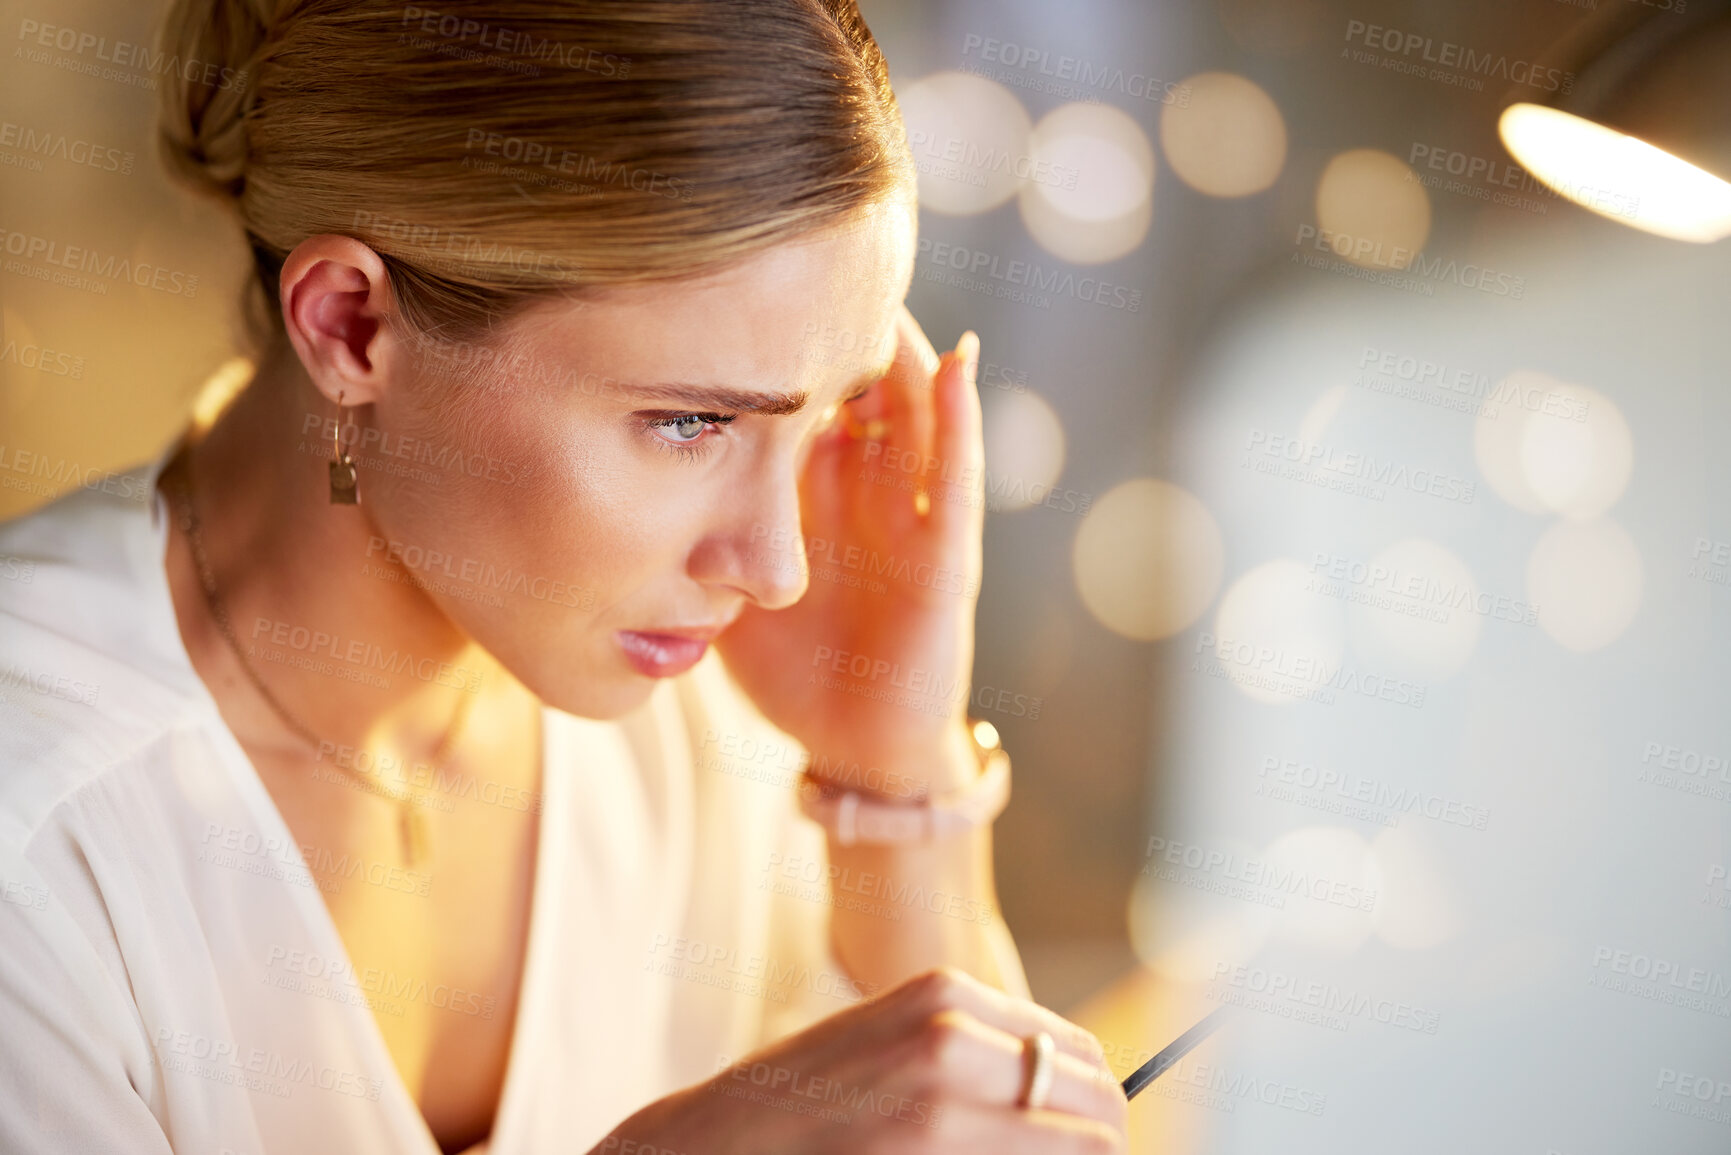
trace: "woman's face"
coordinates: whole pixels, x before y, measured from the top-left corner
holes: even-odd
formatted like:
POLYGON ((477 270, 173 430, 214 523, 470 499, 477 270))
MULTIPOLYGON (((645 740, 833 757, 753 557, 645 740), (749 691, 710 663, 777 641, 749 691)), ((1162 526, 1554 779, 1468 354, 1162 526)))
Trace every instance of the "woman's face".
POLYGON ((641 703, 657 680, 687 670, 749 603, 773 610, 793 604, 806 590, 797 481, 815 438, 839 434, 838 407, 876 382, 895 355, 895 320, 912 276, 915 224, 908 208, 887 203, 853 226, 782 245, 710 278, 668 286, 623 288, 596 301, 539 305, 511 323, 506 344, 472 382, 428 389, 423 366, 471 364, 485 353, 472 348, 399 346, 385 362, 397 378, 381 391, 361 445, 363 505, 374 527, 363 564, 388 581, 400 563, 448 617, 547 703, 583 716, 614 717, 641 703))

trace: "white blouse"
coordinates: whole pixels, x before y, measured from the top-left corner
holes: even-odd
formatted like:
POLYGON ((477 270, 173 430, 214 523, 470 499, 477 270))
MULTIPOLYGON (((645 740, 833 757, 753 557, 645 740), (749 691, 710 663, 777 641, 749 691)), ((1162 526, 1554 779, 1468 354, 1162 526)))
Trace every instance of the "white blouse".
MULTIPOLYGON (((395 1068, 367 1000, 422 999, 456 1013, 486 1013, 473 995, 355 973, 300 848, 184 652, 166 579, 167 509, 154 487, 169 453, 0 526, 0 1151, 33 1152, 437 1155, 437 1145, 395 1068)), ((821 881, 825 839, 792 803, 800 749, 757 714, 712 653, 690 673, 660 684, 645 705, 620 722, 591 721, 543 707, 543 804, 526 961, 509 1062, 488 1155, 585 1151, 641 1105, 714 1072, 718 1065, 871 993, 847 976, 830 952, 825 887, 790 886, 771 864, 797 861, 821 881)))

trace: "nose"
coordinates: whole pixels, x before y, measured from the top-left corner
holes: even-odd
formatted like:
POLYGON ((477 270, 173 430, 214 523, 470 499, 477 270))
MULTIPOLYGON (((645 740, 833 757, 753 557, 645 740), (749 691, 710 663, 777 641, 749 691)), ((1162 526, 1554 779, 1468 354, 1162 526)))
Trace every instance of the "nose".
POLYGON ((810 582, 802 530, 796 464, 790 463, 746 484, 744 491, 731 486, 717 507, 718 524, 700 540, 689 561, 691 577, 705 584, 727 586, 740 591, 761 608, 772 610, 788 607, 801 600, 810 582))

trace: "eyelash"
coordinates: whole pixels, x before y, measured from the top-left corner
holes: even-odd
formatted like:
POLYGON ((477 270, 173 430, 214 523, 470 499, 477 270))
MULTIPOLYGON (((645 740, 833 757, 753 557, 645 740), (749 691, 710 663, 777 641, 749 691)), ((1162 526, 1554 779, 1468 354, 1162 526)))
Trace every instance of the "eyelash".
MULTIPOLYGON (((694 419, 701 421, 707 426, 724 426, 735 420, 738 413, 723 414, 704 412, 700 413, 680 413, 648 419, 646 423, 651 429, 671 427, 694 419)), ((687 443, 674 442, 665 437, 652 433, 651 437, 658 447, 674 453, 687 460, 695 460, 707 452, 706 444, 714 438, 702 436, 687 443)))

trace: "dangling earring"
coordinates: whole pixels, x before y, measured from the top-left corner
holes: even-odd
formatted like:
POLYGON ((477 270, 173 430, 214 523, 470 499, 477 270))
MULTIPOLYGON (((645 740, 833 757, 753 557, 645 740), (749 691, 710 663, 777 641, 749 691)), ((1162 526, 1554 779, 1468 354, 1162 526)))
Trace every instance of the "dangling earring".
POLYGON ((342 418, 343 412, 342 398, 344 394, 340 392, 338 400, 338 417, 333 433, 333 460, 329 462, 330 484, 330 503, 335 504, 359 504, 357 469, 354 462, 341 441, 342 418))

